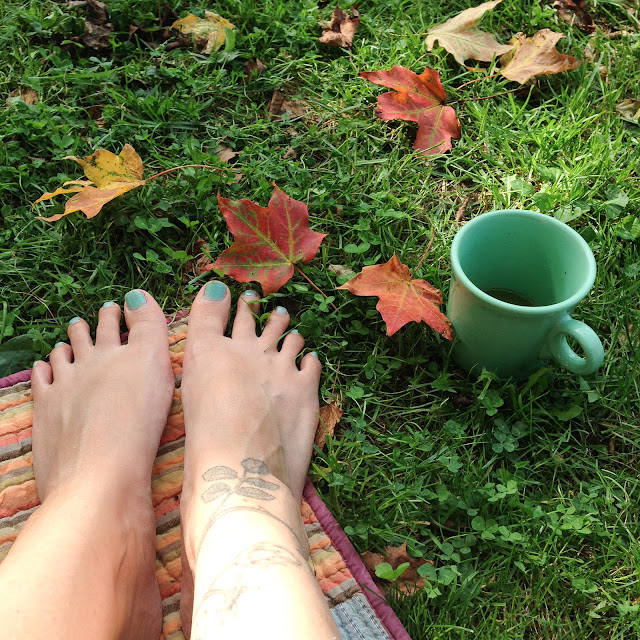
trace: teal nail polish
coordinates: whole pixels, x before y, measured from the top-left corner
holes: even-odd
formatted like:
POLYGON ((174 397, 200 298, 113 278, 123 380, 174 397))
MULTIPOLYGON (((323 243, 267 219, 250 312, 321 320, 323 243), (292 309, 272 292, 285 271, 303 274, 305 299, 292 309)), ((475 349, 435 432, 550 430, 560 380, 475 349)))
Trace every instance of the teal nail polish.
POLYGON ((281 306, 277 306, 275 310, 275 312, 281 315, 286 315, 287 313, 287 309, 281 306))
POLYGON ((223 300, 226 294, 227 287, 222 282, 218 281, 213 281, 206 284, 204 291, 204 298, 208 300, 214 301, 218 301, 223 300))
POLYGON ((82 319, 79 317, 75 317, 71 319, 68 324, 70 326, 80 321, 82 319))
POLYGON ((311 352, 311 355, 317 358, 319 358, 318 353, 316 351, 312 351, 314 352, 311 352))
POLYGON ((36 365, 37 365, 39 361, 34 361, 33 366, 32 364, 32 369, 34 369, 36 365))
POLYGON ((258 297, 258 293, 256 291, 252 290, 246 290, 243 295, 245 297, 258 297))
POLYGON ((136 310, 146 304, 146 299, 144 295, 141 291, 137 290, 132 290, 125 295, 125 302, 129 310, 136 310))
POLYGON ((60 341, 55 343, 54 348, 56 348, 66 343, 60 341))
POLYGON ((292 334, 299 334, 299 331, 297 329, 293 329, 289 332, 292 334))
POLYGON ((112 301, 106 301, 102 306, 103 308, 108 307, 114 306, 116 303, 112 301))

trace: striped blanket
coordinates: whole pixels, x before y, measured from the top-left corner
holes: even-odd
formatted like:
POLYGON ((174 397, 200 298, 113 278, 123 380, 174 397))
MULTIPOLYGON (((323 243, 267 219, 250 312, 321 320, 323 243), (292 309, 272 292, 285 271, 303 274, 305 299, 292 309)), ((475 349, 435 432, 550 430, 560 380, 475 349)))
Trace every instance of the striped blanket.
MULTIPOLYGON (((400 622, 384 600, 348 539, 316 492, 311 482, 307 480, 301 510, 311 550, 311 557, 317 579, 344 640, 411 640, 400 622)), ((187 319, 169 323, 169 350, 176 383, 172 406, 153 469, 152 494, 156 520, 156 571, 163 604, 163 626, 161 639, 170 640, 184 640, 179 617, 181 581, 181 539, 179 512, 184 453, 184 427, 180 388, 187 319)), ((0 380, 0 563, 4 559, 25 521, 39 504, 32 467, 31 434, 33 405, 30 387, 30 371, 24 371, 0 380)))

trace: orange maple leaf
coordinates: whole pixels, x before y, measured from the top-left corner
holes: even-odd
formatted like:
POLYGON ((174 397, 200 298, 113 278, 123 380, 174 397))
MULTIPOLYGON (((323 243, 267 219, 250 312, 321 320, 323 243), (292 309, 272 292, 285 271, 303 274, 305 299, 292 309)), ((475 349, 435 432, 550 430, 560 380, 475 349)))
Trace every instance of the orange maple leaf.
POLYGON ((446 96, 437 72, 428 66, 420 76, 405 67, 395 65, 390 71, 362 72, 359 75, 373 83, 397 90, 379 95, 376 115, 384 120, 399 119, 416 122, 419 126, 414 145, 414 149, 430 154, 442 153, 452 148, 451 138, 461 138, 460 124, 453 108, 445 105, 446 96))
POLYGON ((439 309, 443 301, 441 292, 426 281, 412 278, 407 266, 401 263, 395 254, 386 264, 365 267, 358 275, 337 289, 346 289, 358 296, 376 296, 380 299, 376 306, 387 326, 387 335, 391 336, 407 323, 412 321, 419 322, 423 321, 445 338, 453 340, 453 332, 450 321, 439 309))

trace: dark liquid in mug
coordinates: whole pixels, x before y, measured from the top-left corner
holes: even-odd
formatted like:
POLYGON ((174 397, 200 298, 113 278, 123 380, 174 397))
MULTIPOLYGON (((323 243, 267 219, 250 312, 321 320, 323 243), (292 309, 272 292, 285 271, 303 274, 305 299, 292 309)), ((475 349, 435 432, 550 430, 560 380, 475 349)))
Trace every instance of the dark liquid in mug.
POLYGON ((519 293, 507 289, 499 288, 492 288, 485 291, 488 295, 504 302, 516 305, 532 307, 537 305, 529 298, 519 293))

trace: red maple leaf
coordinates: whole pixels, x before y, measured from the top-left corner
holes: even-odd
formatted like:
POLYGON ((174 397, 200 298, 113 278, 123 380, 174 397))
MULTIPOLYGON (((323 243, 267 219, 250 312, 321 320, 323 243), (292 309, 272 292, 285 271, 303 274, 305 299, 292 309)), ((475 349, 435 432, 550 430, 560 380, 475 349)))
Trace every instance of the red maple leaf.
POLYGON ((426 67, 424 72, 419 75, 404 67, 395 65, 390 71, 360 72, 359 75, 373 83, 397 90, 379 95, 376 115, 385 120, 400 119, 418 123, 419 127, 414 144, 414 149, 430 154, 443 153, 451 148, 451 138, 461 138, 460 124, 452 107, 444 105, 446 97, 437 72, 433 68, 426 67))
POLYGON ((423 321, 445 338, 453 340, 453 333, 450 321, 438 308, 443 303, 441 291, 424 280, 411 278, 408 267, 400 262, 395 254, 386 264, 364 267, 361 272, 338 289, 346 289, 358 296, 376 296, 380 299, 376 306, 387 326, 387 335, 391 336, 407 323, 413 321, 418 322, 423 321))
POLYGON ((308 212, 305 203, 292 199, 274 185, 274 191, 267 208, 262 207, 247 199, 235 201, 218 196, 219 207, 235 240, 233 245, 222 253, 210 268, 217 268, 241 282, 257 281, 261 283, 264 295, 278 291, 292 276, 295 263, 307 262, 314 258, 325 235, 310 230, 308 212))

